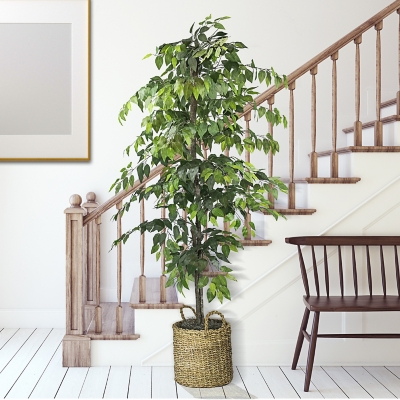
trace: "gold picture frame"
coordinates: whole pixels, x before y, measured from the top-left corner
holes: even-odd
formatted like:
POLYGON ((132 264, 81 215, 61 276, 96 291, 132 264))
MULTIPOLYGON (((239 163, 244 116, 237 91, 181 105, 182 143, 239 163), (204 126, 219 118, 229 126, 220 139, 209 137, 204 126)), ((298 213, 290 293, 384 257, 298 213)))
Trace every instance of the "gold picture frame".
POLYGON ((0 161, 90 161, 90 0, 0 0, 0 161))

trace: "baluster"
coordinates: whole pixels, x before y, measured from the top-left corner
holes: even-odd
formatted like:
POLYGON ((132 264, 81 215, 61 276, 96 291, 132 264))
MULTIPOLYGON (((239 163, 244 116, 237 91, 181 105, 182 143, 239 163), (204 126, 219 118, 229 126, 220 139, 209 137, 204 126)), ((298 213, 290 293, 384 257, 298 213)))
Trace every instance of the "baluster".
MULTIPOLYGON (((271 148, 269 152, 268 163, 268 173, 269 177, 273 177, 273 155, 272 150, 271 148)), ((268 199, 271 204, 270 203, 270 208, 274 208, 275 199, 272 193, 270 191, 268 194, 268 199)), ((269 111, 272 112, 273 110, 273 105, 275 101, 275 97, 271 96, 268 100, 269 107, 269 111)), ((273 124, 274 123, 270 122, 268 124, 269 128, 269 132, 272 137, 273 137, 273 124)))
MULTIPOLYGON (((92 221, 84 227, 85 244, 84 249, 84 257, 86 266, 85 270, 86 280, 86 285, 84 285, 84 291, 86 304, 95 304, 96 300, 96 291, 97 287, 96 280, 97 277, 96 272, 97 244, 96 225, 95 221, 92 221)), ((81 205, 86 209, 88 214, 98 207, 98 203, 96 201, 96 194, 90 191, 86 196, 87 202, 81 205)))
MULTIPOLYGON (((117 246, 117 299, 118 303, 116 309, 116 334, 122 333, 123 329, 123 320, 121 300, 122 284, 122 242, 119 242, 117 246)), ((121 214, 119 213, 117 217, 117 236, 119 239, 122 235, 122 227, 121 214)), ((120 211, 123 206, 122 201, 116 204, 117 211, 120 211)))
POLYGON ((96 297, 95 320, 95 333, 102 333, 102 308, 100 304, 100 246, 100 235, 101 215, 95 219, 96 227, 96 297))
POLYGON ((384 296, 386 296, 386 280, 385 267, 383 250, 383 246, 381 244, 380 249, 380 254, 381 268, 382 286, 384 296))
POLYGON ((84 309, 83 286, 83 217, 87 212, 81 207, 82 198, 76 194, 70 197, 70 201, 71 207, 63 211, 66 215, 66 334, 63 339, 63 367, 89 367, 91 362, 90 353, 90 338, 83 336, 84 330, 83 321, 84 309))
POLYGON ((289 114, 289 174, 289 179, 290 179, 289 183, 288 204, 288 209, 295 209, 295 194, 294 171, 294 99, 295 81, 289 84, 290 95, 289 114))
MULTIPOLYGON (((165 256, 164 254, 165 244, 161 244, 161 266, 160 287, 160 303, 165 303, 166 301, 166 283, 165 266, 165 256)), ((163 206, 161 209, 161 219, 164 220, 166 216, 166 210, 163 206)), ((161 232, 165 233, 165 227, 161 232)), ((163 200, 163 204, 165 205, 165 203, 163 200)))
POLYGON ((375 25, 375 30, 377 31, 376 44, 376 119, 375 123, 374 144, 376 146, 383 146, 383 139, 382 135, 383 129, 383 125, 381 121, 381 41, 380 32, 383 27, 383 21, 381 21, 375 25))
POLYGON ((360 120, 360 84, 361 80, 360 69, 360 45, 362 42, 362 34, 353 41, 356 45, 355 66, 355 108, 356 120, 354 124, 354 146, 362 146, 362 123, 360 120))
POLYGON ((311 98, 312 96, 311 105, 311 131, 312 151, 310 156, 311 166, 311 177, 314 178, 318 177, 318 156, 316 152, 316 75, 318 72, 318 66, 314 66, 310 71, 312 77, 312 81, 311 98))
POLYGON ((324 265, 325 279, 326 293, 329 298, 329 274, 328 267, 327 252, 325 244, 324 246, 324 265))
POLYGON ((358 296, 358 287, 357 276, 356 261, 354 245, 352 247, 352 256, 353 274, 353 278, 354 286, 355 296, 358 296))
POLYGON ((337 69, 338 51, 331 55, 331 60, 333 61, 332 68, 332 143, 331 166, 331 178, 338 178, 338 164, 337 141, 337 69))
MULTIPOLYGON (((141 274, 139 278, 139 302, 143 303, 146 302, 146 276, 144 275, 145 253, 145 233, 142 233, 140 237, 140 264, 141 274)), ((143 223, 145 219, 145 212, 144 199, 142 199, 140 203, 140 223, 143 223)))
POLYGON ((308 297, 310 296, 309 287, 308 281, 307 274, 303 257, 300 245, 297 246, 298 249, 298 253, 301 271, 302 278, 304 287, 305 288, 306 296, 308 297))
POLYGON ((372 284, 371 267, 370 258, 369 247, 370 246, 366 245, 366 249, 367 267, 367 271, 368 281, 369 293, 371 297, 372 295, 372 284))
POLYGON ((396 244, 394 247, 395 259, 396 278, 398 293, 399 297, 400 295, 400 279, 399 264, 397 248, 396 244))
POLYGON ((317 265, 316 260, 314 246, 311 246, 312 252, 312 257, 314 274, 314 278, 316 290, 317 296, 320 296, 319 280, 318 275, 317 265))
POLYGON ((343 275, 343 268, 342 261, 341 248, 342 247, 338 246, 338 250, 339 266, 339 277, 340 283, 341 295, 343 298, 344 294, 343 275))
POLYGON ((398 70, 399 80, 399 90, 397 93, 397 115, 400 115, 400 8, 396 10, 399 15, 399 19, 398 34, 398 60, 399 66, 398 70))
MULTIPOLYGON (((248 209, 247 208, 247 213, 246 217, 245 222, 244 222, 247 229, 247 234, 245 237, 246 240, 251 240, 251 229, 250 225, 251 219, 251 215, 248 209)), ((246 123, 245 138, 249 138, 250 136, 250 128, 251 112, 249 112, 244 116, 246 123)), ((250 152, 247 150, 245 150, 245 161, 249 163, 250 163, 250 152)))

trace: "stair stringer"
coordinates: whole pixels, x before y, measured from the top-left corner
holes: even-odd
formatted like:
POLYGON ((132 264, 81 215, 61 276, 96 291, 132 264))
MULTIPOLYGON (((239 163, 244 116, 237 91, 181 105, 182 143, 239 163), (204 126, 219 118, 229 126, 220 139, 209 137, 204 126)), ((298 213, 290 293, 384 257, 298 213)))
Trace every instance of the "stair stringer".
MULTIPOLYGON (((207 309, 221 309, 233 326, 233 345, 234 363, 238 365, 290 365, 298 329, 303 310, 301 298, 304 293, 299 272, 297 253, 292 246, 285 244, 284 238, 289 236, 316 235, 328 234, 329 235, 398 234, 397 221, 392 213, 399 212, 398 193, 400 193, 400 155, 384 153, 359 153, 351 155, 353 176, 359 176, 363 179, 355 185, 309 185, 309 197, 312 207, 318 210, 313 216, 290 216, 287 221, 281 220, 276 222, 267 217, 268 236, 274 242, 267 248, 249 248, 232 257, 232 264, 239 282, 231 285, 232 301, 223 304, 213 303, 207 309), (385 230, 379 233, 365 227, 383 219, 389 219, 385 230), (298 315, 298 318, 288 322, 288 315, 298 315), (256 336, 262 331, 263 339, 256 336), (251 323, 244 323, 253 319, 251 323)), ((371 364, 398 363, 399 354, 389 351, 383 352, 380 345, 374 346, 375 352, 365 351, 371 347, 369 340, 344 340, 338 339, 342 346, 347 346, 349 350, 339 351, 333 354, 320 345, 317 354, 316 362, 333 365, 358 362, 371 364), (369 355, 366 359, 357 358, 358 354, 369 355), (348 360, 342 359, 345 353, 348 360)), ((362 327, 364 318, 360 313, 356 322, 337 314, 330 316, 330 321, 324 316, 322 320, 325 324, 321 328, 332 326, 331 332, 345 326, 349 329, 362 327)), ((171 344, 166 344, 156 352, 142 361, 142 365, 164 365, 172 356, 171 344)), ((300 362, 304 363, 305 349, 300 362)), ((191 305, 190 298, 185 301, 191 305)))

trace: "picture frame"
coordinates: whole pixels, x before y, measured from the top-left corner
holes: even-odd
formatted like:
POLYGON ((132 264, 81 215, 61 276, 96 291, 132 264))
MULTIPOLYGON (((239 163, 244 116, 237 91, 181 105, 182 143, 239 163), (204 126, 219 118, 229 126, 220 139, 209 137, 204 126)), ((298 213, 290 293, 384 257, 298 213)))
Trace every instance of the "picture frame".
POLYGON ((90 161, 90 0, 0 0, 0 161, 90 161))

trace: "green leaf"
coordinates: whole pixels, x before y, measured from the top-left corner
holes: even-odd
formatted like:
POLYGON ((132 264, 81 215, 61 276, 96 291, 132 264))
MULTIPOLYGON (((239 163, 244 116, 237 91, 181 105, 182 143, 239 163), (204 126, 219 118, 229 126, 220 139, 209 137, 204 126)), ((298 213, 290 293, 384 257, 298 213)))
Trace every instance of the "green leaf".
POLYGON ((258 73, 258 78, 260 83, 262 83, 264 81, 266 74, 264 70, 260 70, 258 73))
POLYGON ((218 289, 220 289, 220 292, 222 292, 223 296, 229 300, 231 300, 230 292, 228 288, 223 286, 222 286, 218 289))
POLYGON ((216 296, 216 292, 213 293, 209 288, 207 291, 207 298, 208 302, 211 302, 216 296))
POLYGON ((222 246, 222 250, 223 254, 227 257, 229 256, 230 250, 229 246, 225 244, 225 245, 222 246))
POLYGON ((222 24, 218 23, 214 23, 215 28, 220 29, 226 30, 225 29, 225 28, 222 24))
POLYGON ((218 217, 222 217, 224 216, 224 212, 219 208, 217 207, 212 210, 212 214, 218 217))
POLYGON ((163 63, 163 57, 161 56, 157 56, 155 60, 156 65, 159 70, 162 67, 163 63))
POLYGON ((206 42, 208 40, 206 35, 203 33, 202 33, 198 35, 198 39, 203 42, 206 42))
POLYGON ((152 54, 150 53, 146 55, 143 57, 143 60, 148 58, 152 56, 152 54))
POLYGON ((197 69, 197 62, 195 58, 191 57, 188 60, 188 64, 191 69, 191 70, 196 71, 197 69))
POLYGON ((203 288, 204 287, 208 284, 209 280, 210 279, 206 276, 202 276, 202 278, 201 276, 198 282, 199 288, 203 288))

